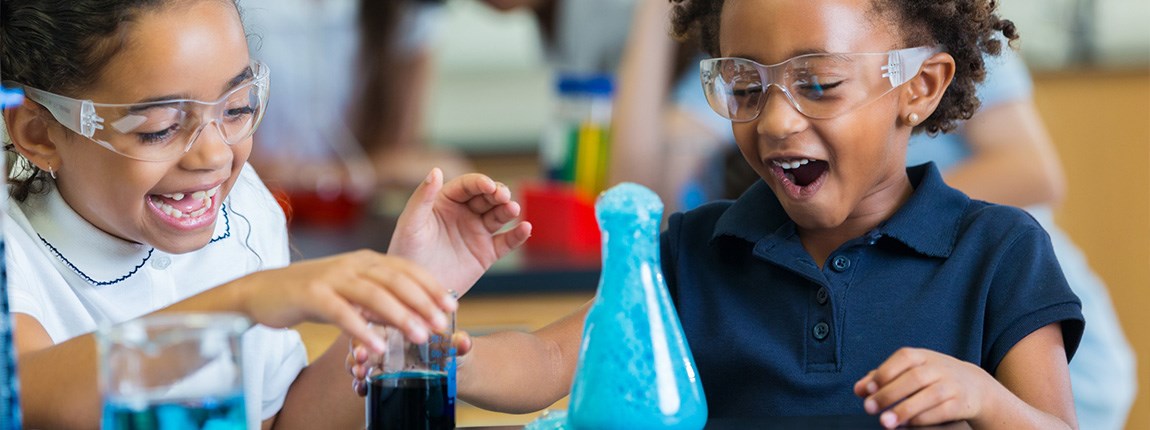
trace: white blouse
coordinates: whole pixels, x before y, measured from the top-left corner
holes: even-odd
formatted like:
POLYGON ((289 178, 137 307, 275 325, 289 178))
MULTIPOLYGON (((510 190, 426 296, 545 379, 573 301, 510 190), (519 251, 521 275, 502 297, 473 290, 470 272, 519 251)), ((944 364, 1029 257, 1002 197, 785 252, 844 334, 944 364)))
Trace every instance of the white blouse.
MULTIPOLYGON (((290 263, 285 216, 280 207, 251 167, 245 166, 231 192, 222 205, 212 241, 201 249, 183 254, 169 254, 147 245, 127 242, 101 231, 77 214, 53 187, 48 193, 30 195, 26 202, 9 202, 3 231, 7 255, 8 288, 11 312, 27 314, 39 322, 56 344, 93 331, 100 327, 136 318, 255 271, 281 267, 290 263)), ((245 333, 242 340, 245 394, 249 428, 259 428, 260 423, 280 410, 289 387, 308 360, 298 333, 289 329, 275 329, 257 325, 245 333)))

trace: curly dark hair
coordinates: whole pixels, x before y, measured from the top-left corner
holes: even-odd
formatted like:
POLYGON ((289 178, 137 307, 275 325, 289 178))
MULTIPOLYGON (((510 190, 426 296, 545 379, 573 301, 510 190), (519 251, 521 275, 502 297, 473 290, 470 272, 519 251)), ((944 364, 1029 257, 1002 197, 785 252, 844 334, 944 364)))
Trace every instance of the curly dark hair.
MULTIPOLYGON (((127 25, 141 13, 173 3, 179 0, 0 0, 0 78, 54 93, 71 96, 97 80, 105 65, 125 46, 127 25)), ((50 183, 45 173, 21 157, 15 156, 15 168, 32 172, 23 179, 9 179, 14 184, 9 193, 15 200, 22 201, 31 193, 44 191, 50 183)), ((4 142, 4 149, 13 154, 17 153, 11 142, 4 142)))
MULTIPOLYGON (((1010 20, 1000 18, 995 12, 998 3, 994 0, 872 0, 872 12, 899 25, 906 46, 939 45, 954 58, 956 70, 954 78, 933 114, 916 128, 932 134, 954 130, 959 121, 969 119, 980 106, 975 87, 986 75, 983 53, 998 55, 1002 48, 1002 36, 1011 44, 1018 38, 1016 27, 1010 20)), ((720 15, 725 0, 670 0, 675 6, 672 18, 672 30, 676 37, 682 39, 697 38, 704 50, 713 56, 719 56, 719 39, 720 15)))

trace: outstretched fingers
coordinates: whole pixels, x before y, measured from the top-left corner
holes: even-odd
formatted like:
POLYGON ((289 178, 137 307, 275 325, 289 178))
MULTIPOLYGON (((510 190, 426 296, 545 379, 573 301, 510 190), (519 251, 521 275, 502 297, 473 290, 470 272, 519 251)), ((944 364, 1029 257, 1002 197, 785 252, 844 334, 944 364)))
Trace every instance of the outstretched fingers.
POLYGON ((370 329, 368 322, 355 307, 343 297, 339 297, 333 292, 328 299, 316 300, 314 312, 318 313, 319 319, 337 326, 344 331, 353 339, 366 345, 371 351, 382 352, 385 347, 384 341, 370 329))
POLYGON ((494 248, 497 256, 501 257, 506 255, 511 251, 524 244, 526 240, 530 237, 533 226, 530 222, 523 221, 508 231, 496 235, 493 239, 494 248))
POLYGON ((433 168, 425 179, 416 189, 408 200, 404 212, 401 216, 414 216, 421 219, 426 219, 430 215, 439 192, 444 188, 442 171, 437 168, 433 168))
POLYGON ((441 287, 434 277, 419 267, 404 260, 396 259, 388 264, 382 264, 372 267, 362 275, 371 284, 385 288, 372 288, 360 293, 365 296, 356 299, 368 300, 362 304, 380 322, 400 328, 412 339, 421 342, 426 341, 431 331, 445 331, 449 322, 445 312, 454 311, 457 305, 446 290, 441 287))
MULTIPOLYGON (((443 189, 443 193, 446 197, 454 202, 461 204, 470 204, 476 198, 482 198, 491 202, 496 202, 498 198, 497 196, 504 193, 501 189, 507 189, 486 175, 475 173, 470 173, 456 178, 447 183, 443 189)), ((506 191, 506 196, 509 200, 510 193, 506 191)), ((484 212, 487 210, 482 210, 479 212, 484 212)))
POLYGON ((498 231, 511 222, 518 218, 521 213, 521 208, 518 202, 512 201, 496 207, 482 215, 484 226, 489 232, 494 233, 498 231))

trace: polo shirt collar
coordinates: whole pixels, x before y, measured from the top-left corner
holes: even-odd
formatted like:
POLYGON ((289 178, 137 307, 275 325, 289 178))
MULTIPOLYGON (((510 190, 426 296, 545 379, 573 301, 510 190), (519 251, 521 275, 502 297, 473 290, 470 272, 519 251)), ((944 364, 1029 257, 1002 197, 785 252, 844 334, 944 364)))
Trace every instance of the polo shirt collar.
POLYGON ((896 239, 923 254, 935 257, 948 257, 953 250, 958 238, 960 222, 970 201, 966 195, 946 185, 936 165, 932 162, 906 169, 910 180, 915 189, 910 198, 898 211, 879 228, 881 234, 896 239))
POLYGON ((733 203, 718 219, 712 237, 712 241, 722 236, 731 236, 755 243, 767 236, 774 233, 782 226, 790 223, 790 219, 771 189, 761 179, 756 182, 733 203))
MULTIPOLYGON (((29 221, 42 242, 54 256, 75 273, 90 284, 96 286, 112 285, 128 279, 137 273, 157 250, 148 245, 133 243, 113 236, 97 228, 84 219, 67 204, 53 186, 50 191, 40 197, 42 214, 29 214, 29 221)), ((222 215, 215 225, 212 243, 230 235, 230 224, 227 220, 227 205, 221 205, 222 215)))
MULTIPOLYGON (((906 168, 914 192, 896 213, 876 229, 877 235, 892 238, 925 255, 937 257, 948 257, 952 251, 957 240, 959 223, 970 199, 961 192, 946 185, 934 163, 906 168)), ((770 188, 760 179, 724 212, 717 221, 711 241, 723 236, 732 236, 755 244, 772 235, 790 235, 795 231, 793 223, 770 188)))

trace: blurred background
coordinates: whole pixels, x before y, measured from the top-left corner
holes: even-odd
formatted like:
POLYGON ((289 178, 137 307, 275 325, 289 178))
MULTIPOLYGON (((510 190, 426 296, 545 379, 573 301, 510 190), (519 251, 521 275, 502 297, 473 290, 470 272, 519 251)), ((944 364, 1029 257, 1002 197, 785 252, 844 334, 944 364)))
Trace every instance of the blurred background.
MULTIPOLYGON (((642 25, 633 13, 638 0, 418 0, 387 2, 347 0, 240 0, 252 37, 253 55, 270 64, 274 76, 273 99, 253 163, 293 213, 292 228, 297 251, 305 257, 349 246, 386 246, 386 238, 364 243, 363 228, 354 229, 352 244, 321 239, 349 226, 396 215, 413 186, 434 166, 444 167, 448 177, 478 170, 510 185, 537 226, 531 243, 536 255, 591 254, 577 288, 564 291, 518 287, 465 300, 460 324, 471 331, 536 328, 573 308, 593 295, 596 237, 593 224, 584 229, 590 196, 619 179, 631 179, 610 156, 632 141, 611 120, 627 102, 613 98, 631 91, 617 75, 631 31, 642 25)), ((1054 217, 1107 286, 1120 323, 1137 356, 1139 391, 1126 428, 1150 429, 1150 289, 1150 2, 1143 0, 1001 0, 1001 14, 1017 23, 1022 37, 1019 51, 1033 81, 1033 103, 1054 147, 1065 181, 1062 196, 1053 203, 1054 217)), ((714 145, 674 145, 664 170, 697 169, 678 162, 713 158, 714 145)), ((713 195, 678 184, 664 196, 671 208, 687 207, 713 195)), ((530 418, 461 413, 461 425, 524 422, 530 418)), ((675 128, 677 123, 635 115, 627 123, 627 129, 675 128)), ((515 255, 508 264, 511 273, 530 265, 531 256, 515 255)), ((695 130, 711 138, 716 132, 713 115, 695 130)), ((700 92, 688 66, 673 69, 688 72, 683 88, 700 92)), ((320 337, 329 334, 321 328, 304 327, 305 336, 320 337)), ((676 87, 674 76, 664 77, 663 87, 676 87)), ((670 99, 693 97, 672 92, 670 99)), ((706 176, 698 170, 685 176, 706 176)))

